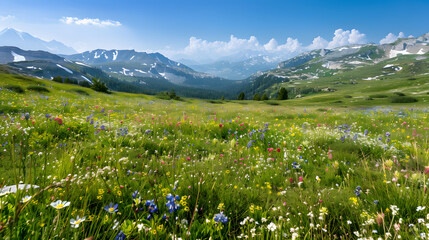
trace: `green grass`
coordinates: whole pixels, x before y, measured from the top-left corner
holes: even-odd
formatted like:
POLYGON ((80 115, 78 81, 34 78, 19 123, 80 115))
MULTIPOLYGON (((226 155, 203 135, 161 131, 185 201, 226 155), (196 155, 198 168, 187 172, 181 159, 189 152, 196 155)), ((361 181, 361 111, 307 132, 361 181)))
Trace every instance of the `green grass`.
MULTIPOLYGON (((426 226, 418 222, 425 219, 429 209, 417 212, 417 207, 429 205, 426 190, 428 183, 424 172, 429 160, 427 94, 411 90, 413 86, 406 87, 401 80, 391 80, 403 87, 398 91, 377 81, 370 82, 364 87, 338 86, 338 91, 310 95, 300 99, 280 101, 227 101, 188 99, 181 101, 159 99, 155 96, 121 93, 104 94, 85 88, 38 79, 22 79, 14 75, 0 73, 0 87, 12 84, 26 90, 31 86, 45 86, 49 91, 41 94, 30 91, 19 93, 4 89, 0 90, 0 147, 0 185, 13 186, 20 182, 40 187, 0 196, 0 239, 114 239, 122 231, 130 239, 172 239, 173 235, 185 239, 236 239, 254 234, 256 239, 291 239, 293 234, 297 234, 299 239, 356 239, 354 232, 372 238, 401 235, 402 239, 414 239, 415 234, 428 233, 426 226), (180 209, 171 213, 166 205, 168 193, 179 196, 180 209), (420 101, 414 103, 389 103, 393 97, 404 98, 414 97, 420 101), (70 202, 69 206, 57 210, 50 205, 57 200, 70 202), (76 229, 72 227, 71 218, 76 219, 78 215, 87 217, 76 229), (118 211, 112 214, 103 209, 111 203, 118 204, 118 211), (225 224, 215 221, 215 216, 221 212, 229 219, 225 224), (155 214, 145 204, 149 199, 159 210, 155 214), (364 97, 378 94, 389 96, 368 101, 364 97), (377 216, 383 215, 383 222, 377 225, 377 216), (24 196, 33 196, 29 202, 23 202, 24 196), (395 96, 396 91, 404 92, 407 96, 395 96), (395 224, 400 224, 399 231, 394 230, 395 224), (400 210, 393 215, 396 205, 400 210)), ((424 85, 426 78, 418 75, 413 82, 424 85)))

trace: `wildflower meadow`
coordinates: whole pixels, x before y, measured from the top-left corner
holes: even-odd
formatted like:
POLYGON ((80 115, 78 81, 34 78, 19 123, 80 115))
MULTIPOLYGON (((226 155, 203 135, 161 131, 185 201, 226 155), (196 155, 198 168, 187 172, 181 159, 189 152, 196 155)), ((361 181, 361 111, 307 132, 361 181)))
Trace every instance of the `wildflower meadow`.
MULTIPOLYGON (((427 189, 429 182, 428 110, 423 106, 403 105, 358 107, 304 106, 285 103, 270 105, 263 102, 209 101, 190 99, 169 101, 150 96, 120 93, 104 94, 70 85, 38 80, 49 92, 26 91, 19 93, 6 88, 0 89, 0 239, 274 239, 423 239, 429 236, 429 202, 427 189)), ((25 88, 27 82, 19 80, 15 82, 25 88)))

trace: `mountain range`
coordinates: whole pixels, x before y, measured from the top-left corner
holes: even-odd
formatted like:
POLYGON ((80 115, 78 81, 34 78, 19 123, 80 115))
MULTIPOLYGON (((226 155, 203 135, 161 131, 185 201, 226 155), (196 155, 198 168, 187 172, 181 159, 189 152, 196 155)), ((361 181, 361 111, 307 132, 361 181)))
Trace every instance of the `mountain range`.
POLYGON ((170 59, 159 53, 138 52, 134 50, 110 50, 98 49, 76 54, 54 54, 52 50, 45 51, 47 43, 28 34, 11 29, 5 29, 0 34, 0 45, 7 39, 20 38, 14 46, 6 46, 0 47, 0 64, 7 66, 8 72, 50 79, 59 76, 66 78, 90 82, 92 78, 97 77, 103 79, 112 90, 155 94, 160 91, 167 91, 173 89, 182 96, 202 98, 219 98, 223 96, 231 99, 241 92, 245 93, 247 100, 257 93, 261 95, 265 93, 274 99, 280 87, 286 87, 293 97, 301 97, 323 91, 334 91, 336 83, 347 84, 363 83, 373 80, 377 81, 381 79, 403 76, 405 72, 412 74, 424 74, 429 72, 428 62, 429 48, 429 33, 416 38, 402 38, 392 43, 379 45, 373 44, 350 45, 331 49, 318 49, 303 53, 285 61, 267 56, 253 56, 237 62, 233 61, 221 61, 211 64, 192 64, 188 66, 170 59), (36 51, 23 49, 16 46, 22 44, 29 48, 40 49, 36 51), (229 76, 230 80, 218 76, 229 76), (39 46, 34 42, 45 43, 39 46))
POLYGON ((50 52, 56 54, 73 54, 78 52, 72 48, 67 46, 60 42, 54 40, 50 41, 45 41, 29 34, 12 28, 4 28, 0 33, 0 46, 13 46, 18 47, 25 50, 40 50, 50 52))
POLYGON ((63 55, 65 58, 78 64, 83 64, 93 66, 120 78, 127 77, 140 77, 160 79, 164 79, 173 84, 179 85, 205 88, 210 89, 223 89, 234 82, 205 73, 197 72, 183 64, 171 60, 159 53, 136 52, 135 50, 112 50, 96 49, 98 50, 89 51, 78 54, 70 55, 63 55))
MULTIPOLYGON (((308 85, 314 87, 316 84, 322 86, 323 80, 328 79, 339 79, 350 72, 359 71, 359 75, 352 78, 347 77, 352 84, 359 80, 377 80, 387 76, 392 76, 399 73, 406 66, 418 65, 422 67, 411 71, 416 74, 423 74, 429 72, 429 68, 422 63, 426 62, 429 54, 429 33, 416 38, 405 38, 399 39, 392 43, 379 45, 373 44, 351 45, 330 49, 319 49, 303 53, 293 58, 279 63, 277 68, 260 73, 254 74, 245 80, 246 84, 243 88, 247 95, 267 93, 273 97, 280 86, 284 86, 291 89, 304 88, 308 85), (374 72, 372 67, 380 64, 383 66, 374 72), (402 66, 396 61, 405 61, 402 66), (363 69, 372 69, 367 71, 363 69)), ((313 90, 307 93, 313 93, 313 90)))

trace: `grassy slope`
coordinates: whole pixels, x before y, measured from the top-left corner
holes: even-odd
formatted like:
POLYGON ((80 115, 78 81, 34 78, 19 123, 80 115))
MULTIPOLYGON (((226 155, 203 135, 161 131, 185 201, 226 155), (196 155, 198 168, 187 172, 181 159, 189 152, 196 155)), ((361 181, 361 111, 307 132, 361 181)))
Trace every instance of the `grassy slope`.
POLYGON ((271 87, 268 91, 273 92, 277 91, 281 86, 299 88, 324 88, 328 87, 338 90, 333 92, 308 95, 301 99, 288 100, 288 104, 297 105, 305 105, 309 104, 322 105, 331 104, 351 106, 365 106, 391 104, 389 98, 370 100, 364 100, 371 95, 378 94, 384 94, 388 96, 394 96, 393 92, 401 92, 407 95, 415 97, 420 100, 414 105, 427 105, 429 98, 429 75, 425 75, 429 69, 429 63, 427 60, 421 61, 412 61, 416 56, 400 56, 399 58, 386 60, 372 66, 366 66, 332 76, 317 79, 288 82, 271 87), (403 70, 397 71, 382 68, 388 64, 392 64, 403 67, 403 70), (375 80, 362 80, 374 76, 382 76, 375 80), (354 98, 343 98, 348 95, 354 98), (337 103, 334 102, 341 101, 337 103))

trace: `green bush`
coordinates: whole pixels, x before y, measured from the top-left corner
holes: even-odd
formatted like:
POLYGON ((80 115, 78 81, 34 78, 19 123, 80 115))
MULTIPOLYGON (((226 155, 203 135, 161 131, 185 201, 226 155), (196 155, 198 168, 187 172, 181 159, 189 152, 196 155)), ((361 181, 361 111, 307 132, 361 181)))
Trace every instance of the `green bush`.
POLYGON ((419 101, 416 98, 408 96, 397 96, 396 98, 396 96, 391 98, 391 103, 411 103, 419 101))
POLYGON ((7 85, 3 88, 5 88, 17 93, 23 93, 24 91, 25 90, 21 87, 16 85, 7 85))
POLYGON ((100 80, 101 79, 93 78, 92 81, 93 84, 92 84, 91 88, 96 91, 99 92, 110 93, 109 89, 108 88, 105 83, 100 80))
POLYGON ((373 98, 387 98, 388 96, 384 94, 373 94, 375 95, 371 95, 368 97, 373 98))
POLYGON ((50 92, 48 89, 42 86, 31 86, 27 87, 27 91, 28 90, 39 92, 50 92))
POLYGON ((398 96, 407 96, 403 93, 399 92, 394 92, 394 94, 396 94, 398 96))
POLYGON ((345 95, 344 98, 352 98, 352 96, 350 95, 345 95))

